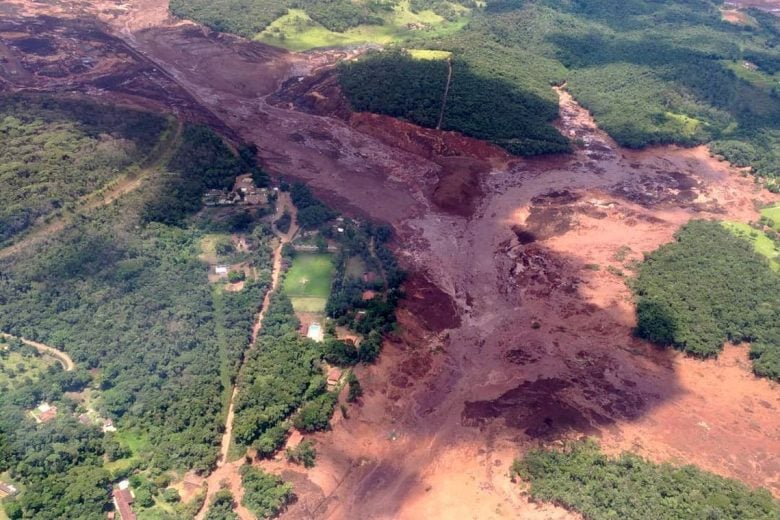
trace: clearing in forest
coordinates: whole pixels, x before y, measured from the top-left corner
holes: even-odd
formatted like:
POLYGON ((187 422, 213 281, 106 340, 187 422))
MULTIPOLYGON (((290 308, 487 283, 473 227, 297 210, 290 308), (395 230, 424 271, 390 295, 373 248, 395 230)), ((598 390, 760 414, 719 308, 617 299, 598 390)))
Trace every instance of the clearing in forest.
POLYGON ((332 255, 328 254, 297 254, 284 280, 284 291, 291 299, 294 309, 299 312, 323 312, 330 293, 334 270, 332 255))

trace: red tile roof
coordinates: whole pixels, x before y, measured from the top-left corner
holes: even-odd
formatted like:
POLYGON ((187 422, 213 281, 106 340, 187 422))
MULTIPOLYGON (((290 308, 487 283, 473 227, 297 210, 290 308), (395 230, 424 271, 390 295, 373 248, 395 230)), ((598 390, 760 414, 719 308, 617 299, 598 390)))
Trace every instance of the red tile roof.
POLYGON ((122 520, 136 520, 137 518, 131 507, 133 499, 129 489, 120 490, 116 488, 113 492, 114 500, 116 506, 119 511, 120 516, 122 520))

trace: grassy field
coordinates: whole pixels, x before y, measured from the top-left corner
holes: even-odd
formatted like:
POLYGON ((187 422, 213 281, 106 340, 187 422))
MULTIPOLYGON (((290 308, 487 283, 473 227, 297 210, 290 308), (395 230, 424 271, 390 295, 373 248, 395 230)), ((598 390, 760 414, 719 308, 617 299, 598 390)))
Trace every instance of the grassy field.
MULTIPOLYGON (((773 270, 780 273, 780 250, 770 238, 764 233, 755 229, 744 223, 732 222, 723 222, 722 224, 735 235, 750 241, 753 245, 756 251, 770 260, 770 264, 773 270)), ((771 208, 774 210, 779 208, 771 208)))
POLYGON ((132 452, 132 456, 103 464, 106 470, 113 472, 128 467, 141 457, 143 453, 149 452, 150 442, 146 436, 136 431, 121 429, 114 433, 114 437, 117 442, 124 447, 128 448, 132 452))
POLYGON ((322 312, 330 292, 334 269, 331 254, 297 254, 285 278, 283 287, 285 292, 290 298, 296 311, 303 312, 322 312))
POLYGON ((762 209, 760 213, 761 213, 762 217, 765 217, 773 221, 773 227, 776 231, 780 231, 780 204, 770 207, 762 209))
POLYGON ((265 43, 295 51, 302 51, 317 48, 339 46, 346 46, 373 43, 383 45, 403 41, 423 35, 430 37, 444 36, 455 33, 464 27, 468 21, 468 13, 465 9, 461 19, 451 22, 429 10, 414 13, 410 10, 409 1, 405 0, 400 2, 389 12, 383 16, 385 23, 381 25, 363 25, 340 32, 331 31, 314 21, 301 9, 289 9, 287 14, 277 19, 254 39, 265 43))
POLYGON ((412 57, 416 59, 427 60, 445 60, 452 57, 452 52, 439 50, 419 49, 407 49, 407 51, 412 57))
MULTIPOLYGON (((26 377, 36 381, 46 369, 58 361, 48 356, 25 357, 20 352, 5 352, 0 354, 0 387, 9 386, 15 384, 20 384, 26 377)), ((0 343, 0 349, 4 345, 0 343)))

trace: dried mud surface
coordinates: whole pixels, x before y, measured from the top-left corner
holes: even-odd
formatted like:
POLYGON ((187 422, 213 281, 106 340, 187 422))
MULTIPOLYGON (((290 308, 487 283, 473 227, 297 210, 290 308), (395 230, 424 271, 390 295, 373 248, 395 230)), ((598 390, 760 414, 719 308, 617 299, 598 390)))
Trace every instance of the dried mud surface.
MULTIPOLYGON (((525 160, 511 157, 485 143, 371 114, 350 114, 328 67, 361 51, 293 54, 222 35, 168 17, 165 1, 35 3, 28 0, 9 0, 0 10, 3 89, 72 91, 145 105, 155 103, 184 116, 209 120, 228 129, 232 136, 257 143, 264 166, 279 176, 307 181, 319 196, 343 210, 385 221, 397 229, 396 252, 411 274, 398 315, 401 333, 388 341, 378 365, 356 369, 366 393, 347 419, 337 415, 331 432, 317 433, 318 464, 309 472, 276 460, 265 464, 293 481, 299 498, 284 515, 288 518, 578 518, 560 507, 530 503, 521 488, 506 477, 511 460, 528 448, 584 435, 598 436, 608 452, 630 449, 654 460, 688 463, 780 493, 780 393, 776 384, 752 376, 745 346, 728 346, 718 360, 698 361, 670 351, 661 351, 631 336, 635 313, 625 278, 642 255, 671 240, 675 231, 693 217, 755 221, 757 203, 775 200, 738 171, 711 158, 705 148, 659 147, 636 152, 620 149, 562 89, 560 130, 584 144, 574 154, 525 160), (45 15, 58 21, 50 27, 71 27, 76 22, 96 28, 132 58, 117 65, 114 51, 95 57, 109 79, 134 66, 159 74, 159 90, 94 88, 93 72, 68 72, 65 78, 41 76, 39 64, 63 54, 53 28, 34 32, 18 25, 43 23, 45 15)), ((146 73, 132 73, 126 81, 149 80, 146 73)))

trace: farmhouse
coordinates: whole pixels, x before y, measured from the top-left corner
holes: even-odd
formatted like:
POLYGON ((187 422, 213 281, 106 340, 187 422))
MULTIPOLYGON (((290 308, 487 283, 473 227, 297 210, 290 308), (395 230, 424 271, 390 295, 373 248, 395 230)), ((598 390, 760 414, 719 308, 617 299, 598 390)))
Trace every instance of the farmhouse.
POLYGON ((131 505, 133 502, 134 498, 130 489, 129 488, 129 482, 125 480, 120 482, 118 488, 113 490, 113 499, 114 505, 119 514, 120 518, 123 520, 136 520, 136 516, 132 510, 131 505))
POLYGON ((49 421, 55 418, 57 414, 57 407, 50 405, 46 402, 42 402, 32 413, 34 419, 39 423, 44 423, 49 421))
POLYGON ((13 496, 17 494, 18 492, 17 488, 12 485, 8 484, 4 482, 0 481, 0 497, 13 496))

